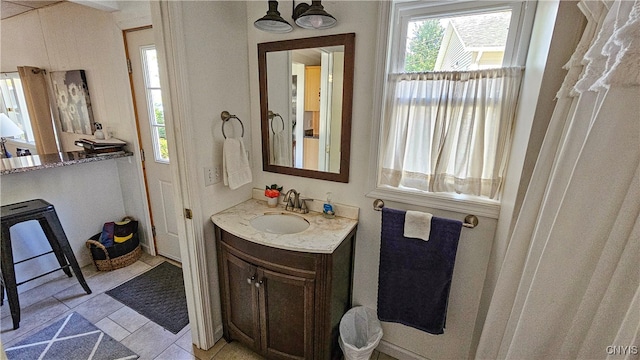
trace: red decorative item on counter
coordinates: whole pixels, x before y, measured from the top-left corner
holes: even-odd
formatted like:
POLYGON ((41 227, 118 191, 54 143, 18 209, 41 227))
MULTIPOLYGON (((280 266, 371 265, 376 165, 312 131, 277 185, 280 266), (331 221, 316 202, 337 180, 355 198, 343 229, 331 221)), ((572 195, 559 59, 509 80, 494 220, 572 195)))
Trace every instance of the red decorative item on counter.
POLYGON ((265 196, 269 198, 275 198, 280 196, 280 192, 282 191, 283 187, 278 187, 278 185, 277 184, 273 184, 270 186, 266 186, 265 192, 265 196))

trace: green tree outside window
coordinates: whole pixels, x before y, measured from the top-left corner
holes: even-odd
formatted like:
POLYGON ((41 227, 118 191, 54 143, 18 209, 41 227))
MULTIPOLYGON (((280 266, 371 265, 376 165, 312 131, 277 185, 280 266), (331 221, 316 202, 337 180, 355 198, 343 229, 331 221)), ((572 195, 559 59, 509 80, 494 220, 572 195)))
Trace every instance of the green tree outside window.
POLYGON ((423 20, 415 29, 409 43, 405 61, 405 72, 422 72, 433 71, 435 66, 443 36, 444 30, 438 19, 423 20))

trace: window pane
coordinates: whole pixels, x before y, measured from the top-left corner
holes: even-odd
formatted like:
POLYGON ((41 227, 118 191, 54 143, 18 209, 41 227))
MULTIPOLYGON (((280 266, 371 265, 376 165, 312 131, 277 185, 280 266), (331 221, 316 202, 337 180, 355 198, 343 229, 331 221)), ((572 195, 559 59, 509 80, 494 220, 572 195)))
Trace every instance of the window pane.
POLYGON ((154 127, 153 136, 154 134, 154 153, 156 161, 163 162, 169 162, 169 158, 168 147, 166 136, 166 132, 164 127, 154 127))
POLYGON ((157 89, 158 90, 150 90, 152 105, 154 112, 155 124, 164 125, 164 118, 162 101, 162 97, 161 90, 157 89))
POLYGON ((166 131, 165 127, 157 127, 158 132, 158 136, 166 140, 166 131))
POLYGON ((408 35, 405 62, 405 72, 420 72, 433 71, 435 67, 436 62, 442 42, 442 37, 444 33, 444 27, 439 19, 428 19, 430 20, 410 21, 408 28, 408 35))
POLYGON ((151 46, 141 47, 141 50, 144 73, 145 89, 147 97, 149 116, 149 123, 153 144, 155 161, 159 162, 168 163, 169 159, 168 149, 166 135, 162 98, 162 93, 160 87, 158 66, 155 47, 151 46))
MULTIPOLYGON (((525 42, 519 16, 512 19, 512 14, 521 13, 523 5, 516 1, 497 2, 485 6, 482 1, 435 4, 429 1, 419 2, 394 1, 394 17, 391 23, 391 41, 388 50, 389 71, 386 75, 386 97, 382 110, 380 163, 378 177, 378 187, 429 193, 436 192, 477 196, 495 200, 499 199, 504 167, 509 148, 523 68, 512 66, 521 61, 516 59, 525 42), (405 34, 398 38, 393 34, 405 34)), ((528 12, 534 8, 523 6, 528 12)))
POLYGON ((474 70, 501 67, 511 18, 511 10, 469 15, 413 20, 408 23, 404 72, 446 71, 474 70))
POLYGON ((149 79, 148 87, 156 88, 160 88, 159 72, 157 58, 156 49, 155 48, 151 49, 144 49, 144 55, 145 59, 144 60, 147 64, 147 75, 149 79))

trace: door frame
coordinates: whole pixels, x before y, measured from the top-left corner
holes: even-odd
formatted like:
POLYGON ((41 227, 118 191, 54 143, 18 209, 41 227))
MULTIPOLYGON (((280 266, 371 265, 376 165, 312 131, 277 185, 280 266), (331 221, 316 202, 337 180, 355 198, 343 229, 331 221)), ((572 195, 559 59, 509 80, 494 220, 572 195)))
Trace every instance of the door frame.
MULTIPOLYGON (((149 234, 148 238, 151 240, 148 244, 148 250, 150 254, 154 256, 157 255, 156 246, 156 237, 153 228, 155 227, 151 205, 146 167, 146 155, 145 153, 143 162, 143 155, 140 158, 146 202, 146 205, 149 222, 149 234)), ((138 116, 138 110, 134 86, 133 75, 130 68, 129 73, 129 79, 136 129, 137 143, 139 147, 138 151, 142 154, 142 142, 140 128, 140 120, 138 116)), ((122 30, 125 54, 129 67, 131 66, 130 61, 129 45, 127 39, 127 33, 137 31, 152 29, 151 24, 146 26, 143 26, 122 30)))
POLYGON ((203 213, 198 191, 199 187, 196 177, 188 175, 198 173, 196 161, 197 150, 189 137, 193 132, 193 125, 185 119, 190 119, 189 98, 184 40, 184 23, 181 4, 176 1, 151 1, 150 6, 160 73, 164 112, 169 151, 173 160, 170 164, 173 183, 179 240, 188 311, 193 343, 199 348, 209 350, 222 335, 222 327, 215 328, 213 310, 209 287, 204 232, 204 219, 209 217, 203 213))

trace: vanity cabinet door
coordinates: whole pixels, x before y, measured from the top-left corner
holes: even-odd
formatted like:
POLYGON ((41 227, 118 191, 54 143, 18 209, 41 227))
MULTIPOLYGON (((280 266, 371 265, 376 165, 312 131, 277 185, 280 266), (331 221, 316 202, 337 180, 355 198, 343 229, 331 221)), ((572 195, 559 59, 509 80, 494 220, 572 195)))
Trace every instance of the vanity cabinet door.
POLYGON ((344 313, 351 307, 352 269, 355 229, 332 254, 319 254, 299 252, 269 247, 245 240, 229 233, 216 226, 216 230, 224 336, 227 341, 238 340, 268 359, 328 360, 341 358, 342 354, 338 345, 339 322, 344 313))
POLYGON ((313 359, 314 321, 314 301, 315 281, 311 279, 274 272, 260 267, 258 273, 261 327, 262 333, 262 352, 268 359, 313 359))
POLYGON ((258 276, 256 267, 234 256, 227 251, 223 251, 222 255, 223 269, 226 275, 223 276, 226 298, 223 302, 228 323, 228 333, 227 338, 232 338, 237 339, 255 349, 260 348, 259 312, 258 303, 258 287, 255 286, 258 276))

